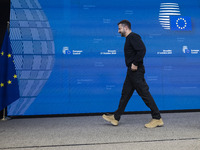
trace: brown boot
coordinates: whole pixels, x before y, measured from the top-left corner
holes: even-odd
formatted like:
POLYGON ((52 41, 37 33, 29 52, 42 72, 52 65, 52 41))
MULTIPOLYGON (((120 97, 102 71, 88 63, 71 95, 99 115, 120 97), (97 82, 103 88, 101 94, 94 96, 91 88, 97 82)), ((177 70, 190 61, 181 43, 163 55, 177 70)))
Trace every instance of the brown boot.
POLYGON ((114 118, 114 115, 109 115, 103 114, 103 116, 102 116, 104 120, 105 120, 111 123, 112 125, 117 126, 119 121, 114 118))
POLYGON ((147 128, 151 128, 160 127, 164 125, 164 123, 162 119, 162 118, 158 119, 152 119, 149 123, 145 124, 146 129, 147 128))

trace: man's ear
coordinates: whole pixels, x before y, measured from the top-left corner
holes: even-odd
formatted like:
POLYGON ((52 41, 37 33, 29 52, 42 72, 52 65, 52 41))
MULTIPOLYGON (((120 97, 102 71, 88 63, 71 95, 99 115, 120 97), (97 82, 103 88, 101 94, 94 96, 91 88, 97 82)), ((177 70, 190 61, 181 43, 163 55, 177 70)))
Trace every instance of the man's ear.
POLYGON ((128 30, 128 26, 124 26, 125 30, 128 30))

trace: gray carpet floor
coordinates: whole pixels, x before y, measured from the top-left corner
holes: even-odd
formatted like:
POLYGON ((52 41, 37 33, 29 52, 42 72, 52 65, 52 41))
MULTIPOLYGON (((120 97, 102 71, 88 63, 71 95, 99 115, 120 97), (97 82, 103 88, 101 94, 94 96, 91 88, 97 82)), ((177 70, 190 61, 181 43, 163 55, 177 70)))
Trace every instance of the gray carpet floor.
POLYGON ((103 120, 101 116, 68 117, 42 118, 14 119, 6 121, 0 121, 0 150, 12 149, 21 150, 200 150, 200 112, 193 112, 189 113, 166 113, 161 115, 165 124, 164 127, 160 127, 152 129, 144 128, 144 124, 151 120, 150 114, 139 114, 123 115, 118 126, 116 127, 103 120))

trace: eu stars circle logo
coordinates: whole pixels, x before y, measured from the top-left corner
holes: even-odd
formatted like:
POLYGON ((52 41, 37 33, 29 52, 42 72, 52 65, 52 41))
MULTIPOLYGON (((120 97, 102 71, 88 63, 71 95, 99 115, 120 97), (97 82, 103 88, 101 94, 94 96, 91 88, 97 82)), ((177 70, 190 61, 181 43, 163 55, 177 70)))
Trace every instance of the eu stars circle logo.
POLYGON ((185 29, 187 25, 187 21, 183 18, 179 18, 176 20, 176 24, 177 28, 181 29, 185 29))

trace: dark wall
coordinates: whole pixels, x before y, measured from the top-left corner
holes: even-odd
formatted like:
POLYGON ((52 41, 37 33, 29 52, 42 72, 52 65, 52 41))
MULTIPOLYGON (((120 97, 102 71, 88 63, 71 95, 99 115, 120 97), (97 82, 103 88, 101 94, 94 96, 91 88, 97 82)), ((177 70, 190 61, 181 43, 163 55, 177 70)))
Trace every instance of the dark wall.
MULTIPOLYGON (((11 20, 10 19, 10 0, 0 0, 0 49, 4 38, 4 36, 7 26, 7 21, 11 20)), ((2 110, 0 113, 0 118, 2 118, 2 110)))
POLYGON ((11 20, 10 19, 10 0, 0 0, 0 46, 1 46, 4 36, 5 31, 7 26, 7 21, 11 20))

